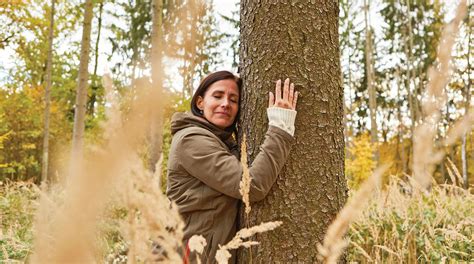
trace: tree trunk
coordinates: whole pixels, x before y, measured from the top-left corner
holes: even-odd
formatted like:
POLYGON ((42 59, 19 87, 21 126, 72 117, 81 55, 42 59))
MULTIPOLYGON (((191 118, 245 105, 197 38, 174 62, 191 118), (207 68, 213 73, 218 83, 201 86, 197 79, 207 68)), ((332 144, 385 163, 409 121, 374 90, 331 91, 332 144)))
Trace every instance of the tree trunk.
MULTIPOLYGON (((401 102, 403 101, 401 93, 401 84, 400 71, 398 67, 397 67, 395 71, 395 76, 397 84, 397 101, 398 99, 397 108, 397 117, 399 124, 397 134, 398 134, 397 139, 397 156, 400 157, 401 167, 401 174, 407 173, 407 166, 405 149, 403 136, 404 134, 404 128, 402 114, 402 107, 401 102)), ((398 169, 397 167, 397 171, 398 173, 398 169)))
POLYGON ((375 145, 375 149, 373 155, 374 160, 377 162, 379 158, 377 142, 378 142, 377 128, 376 117, 376 95, 373 78, 374 78, 373 62, 372 57, 373 52, 372 41, 372 30, 370 24, 370 17, 369 13, 370 9, 369 2, 366 0, 364 2, 364 10, 365 32, 365 52, 366 72, 367 88, 369 96, 369 107, 371 126, 370 132, 371 136, 371 143, 375 145))
POLYGON ((44 121, 43 149, 41 183, 43 184, 47 184, 48 178, 49 154, 49 138, 50 104, 50 95, 52 83, 52 69, 53 49, 54 27, 55 1, 56 0, 51 0, 51 6, 50 23, 48 41, 48 53, 46 69, 46 75, 45 98, 44 121))
MULTIPOLYGON (((258 152, 268 126, 266 112, 269 91, 274 90, 276 80, 289 77, 301 95, 297 108, 298 114, 296 122, 295 143, 286 164, 266 199, 253 205, 248 221, 250 226, 266 221, 283 220, 283 225, 279 229, 256 236, 261 245, 252 248, 252 258, 255 263, 313 263, 317 261, 317 244, 322 242, 326 229, 346 201, 347 189, 344 174, 343 91, 340 76, 339 43, 338 38, 338 1, 319 1, 313 4, 309 2, 288 4, 267 0, 258 1, 244 0, 241 4, 241 32, 240 63, 241 75, 244 81, 244 91, 242 95, 242 111, 239 139, 245 132, 247 139, 249 161, 252 161, 258 152)), ((243 249, 239 255, 239 263, 249 263, 249 250, 243 249)))
POLYGON ((91 24, 93 13, 93 0, 86 0, 84 8, 84 19, 81 46, 80 61, 78 79, 78 83, 76 93, 75 113, 74 120, 74 127, 72 141, 72 161, 82 158, 83 141, 85 126, 85 119, 87 98, 88 74, 88 67, 90 56, 90 46, 91 24))
POLYGON ((99 45, 101 33, 102 23, 103 4, 104 4, 102 0, 99 4, 99 8, 98 25, 97 27, 98 29, 94 52, 94 61, 93 80, 92 87, 91 96, 89 104, 89 111, 88 111, 91 116, 93 116, 95 112, 95 104, 97 100, 97 96, 98 90, 100 86, 100 81, 98 80, 97 73, 98 67, 99 49, 99 45))
POLYGON ((163 42, 163 0, 152 0, 152 34, 151 39, 152 45, 151 52, 152 92, 158 100, 153 113, 152 123, 150 125, 150 131, 148 161, 148 169, 154 173, 157 168, 155 167, 161 155, 162 149, 162 142, 163 116, 162 89, 163 70, 162 72, 163 42))

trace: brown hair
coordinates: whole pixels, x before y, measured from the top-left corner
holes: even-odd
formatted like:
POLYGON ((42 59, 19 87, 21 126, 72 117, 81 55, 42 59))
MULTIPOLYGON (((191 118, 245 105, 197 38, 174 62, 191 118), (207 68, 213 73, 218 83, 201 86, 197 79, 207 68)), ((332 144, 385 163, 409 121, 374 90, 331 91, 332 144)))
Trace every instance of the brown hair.
POLYGON ((210 86, 214 83, 218 81, 230 79, 235 81, 237 85, 239 94, 238 111, 233 123, 229 128, 235 131, 237 122, 239 118, 240 110, 240 103, 242 82, 241 78, 228 71, 218 71, 209 74, 203 79, 201 81, 197 89, 192 98, 191 103, 191 112, 196 116, 204 117, 200 110, 197 106, 197 100, 199 96, 204 98, 205 94, 210 86))

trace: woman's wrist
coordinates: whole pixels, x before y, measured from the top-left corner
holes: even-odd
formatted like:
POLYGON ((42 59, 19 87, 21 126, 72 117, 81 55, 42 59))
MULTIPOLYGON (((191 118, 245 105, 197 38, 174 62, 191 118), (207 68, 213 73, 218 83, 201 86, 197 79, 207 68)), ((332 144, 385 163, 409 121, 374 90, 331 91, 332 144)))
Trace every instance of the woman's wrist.
POLYGON ((297 112, 295 110, 282 108, 280 107, 270 107, 268 108, 267 109, 267 116, 268 114, 269 125, 275 126, 283 130, 292 136, 294 135, 295 128, 294 124, 297 112))

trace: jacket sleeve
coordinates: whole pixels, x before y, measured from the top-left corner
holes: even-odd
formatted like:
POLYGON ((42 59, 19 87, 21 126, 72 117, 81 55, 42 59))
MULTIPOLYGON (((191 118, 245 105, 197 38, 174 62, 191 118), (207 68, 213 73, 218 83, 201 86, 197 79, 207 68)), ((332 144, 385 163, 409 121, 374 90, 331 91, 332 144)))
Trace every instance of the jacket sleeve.
MULTIPOLYGON (((203 182, 210 187, 222 193, 237 199, 243 198, 239 192, 239 184, 241 180, 243 170, 240 161, 225 148, 214 136, 202 133, 191 133, 184 135, 177 147, 177 153, 182 167, 190 174, 203 182)), ((286 132, 274 126, 270 126, 266 134, 265 139, 256 158, 249 167, 249 171, 251 178, 251 184, 249 197, 251 201, 258 201, 263 199, 272 187, 288 156, 293 137, 286 132)))

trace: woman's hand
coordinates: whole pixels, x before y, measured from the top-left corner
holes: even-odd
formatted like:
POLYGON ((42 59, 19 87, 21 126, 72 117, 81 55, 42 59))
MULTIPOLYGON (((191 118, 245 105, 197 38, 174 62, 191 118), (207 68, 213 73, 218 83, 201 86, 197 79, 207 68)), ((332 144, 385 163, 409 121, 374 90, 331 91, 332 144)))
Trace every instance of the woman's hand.
POLYGON ((275 95, 271 92, 269 94, 269 107, 278 107, 282 108, 295 110, 298 97, 298 92, 294 91, 294 84, 290 82, 289 78, 287 78, 284 83, 283 91, 283 95, 282 97, 281 86, 281 80, 278 80, 276 84, 275 91, 276 97, 275 99, 275 95))

